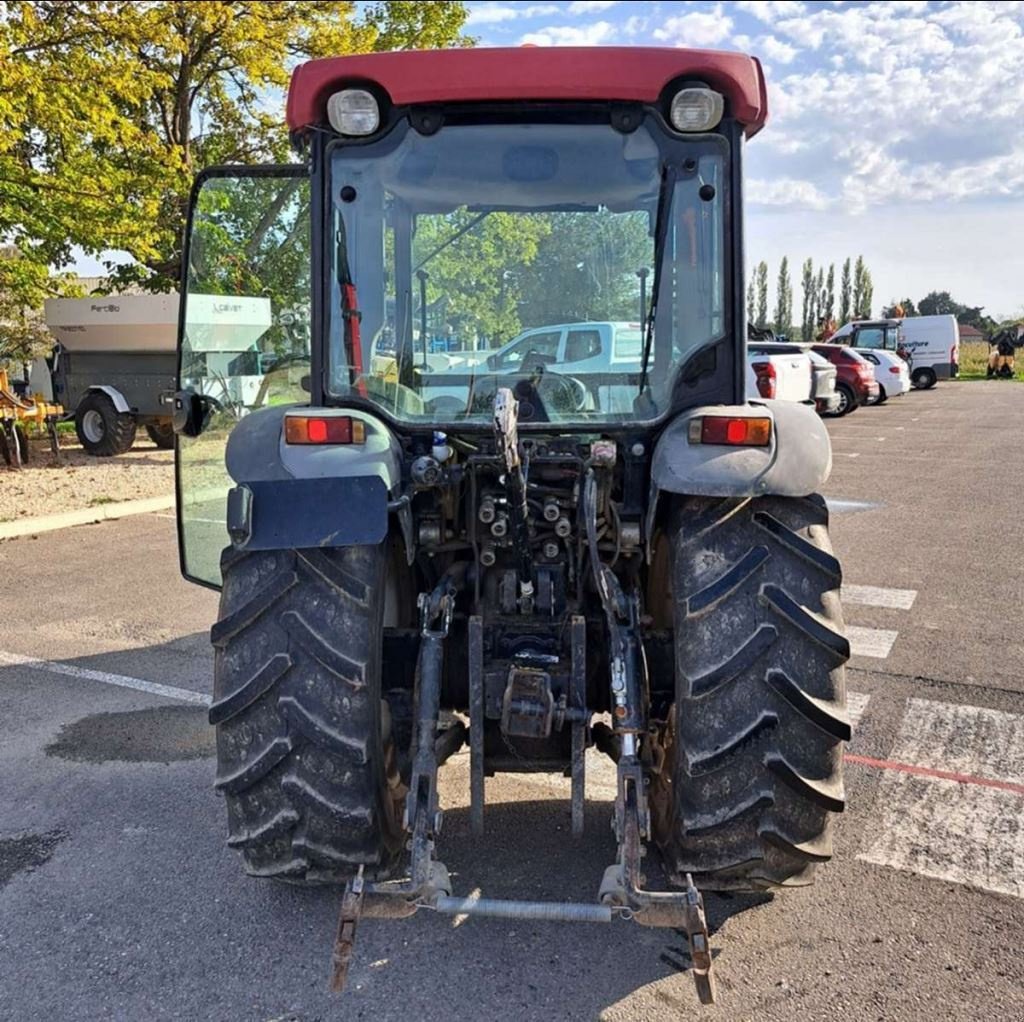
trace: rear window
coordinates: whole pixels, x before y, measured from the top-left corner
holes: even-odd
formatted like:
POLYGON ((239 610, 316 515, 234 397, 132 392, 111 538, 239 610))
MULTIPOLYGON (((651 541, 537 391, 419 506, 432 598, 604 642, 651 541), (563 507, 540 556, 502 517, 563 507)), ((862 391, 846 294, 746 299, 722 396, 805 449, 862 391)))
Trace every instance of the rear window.
POLYGON ((640 324, 616 328, 613 344, 613 358, 618 359, 640 359, 642 352, 642 344, 643 336, 640 324))

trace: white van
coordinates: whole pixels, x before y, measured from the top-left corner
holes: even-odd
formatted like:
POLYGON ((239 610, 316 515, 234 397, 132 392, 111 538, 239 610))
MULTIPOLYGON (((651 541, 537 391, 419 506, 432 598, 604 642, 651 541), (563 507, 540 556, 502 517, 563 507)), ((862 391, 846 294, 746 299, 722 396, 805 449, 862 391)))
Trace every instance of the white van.
POLYGON ((951 315, 910 317, 899 320, 865 320, 844 324, 829 338, 829 343, 841 343, 857 348, 884 349, 899 352, 910 364, 912 386, 926 389, 934 386, 937 380, 955 378, 959 372, 959 330, 955 317, 951 315))
POLYGON ((954 315, 935 315, 904 318, 901 322, 901 341, 911 358, 911 377, 913 386, 926 389, 934 386, 937 380, 957 378, 959 371, 959 328, 954 315))

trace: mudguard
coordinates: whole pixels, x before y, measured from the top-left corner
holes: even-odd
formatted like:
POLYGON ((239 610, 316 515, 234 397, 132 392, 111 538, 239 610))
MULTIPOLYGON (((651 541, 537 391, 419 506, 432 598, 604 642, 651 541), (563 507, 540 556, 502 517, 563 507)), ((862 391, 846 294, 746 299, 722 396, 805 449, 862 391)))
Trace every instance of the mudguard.
POLYGON ((682 414, 669 425, 656 444, 652 467, 652 508, 659 491, 688 495, 717 497, 806 496, 819 490, 830 475, 832 463, 831 445, 825 425, 811 406, 788 401, 762 401, 739 406, 711 406, 695 408, 682 414), (690 443, 688 438, 689 424, 694 419, 705 415, 762 416, 767 415, 773 419, 771 442, 767 447, 733 447, 690 443))
POLYGON ((127 401, 119 390, 109 385, 92 385, 86 388, 86 393, 93 392, 101 392, 107 395, 113 403, 118 413, 127 413, 131 412, 131 408, 127 401))
POLYGON ((228 472, 237 485, 228 495, 227 527, 234 546, 250 550, 345 546, 380 543, 388 532, 389 499, 401 482, 399 445, 383 422, 364 412, 346 409, 277 406, 255 412, 240 420, 229 436, 225 456, 228 472), (319 417, 350 416, 364 423, 366 440, 360 445, 287 445, 284 440, 284 420, 287 414, 314 414, 319 417))

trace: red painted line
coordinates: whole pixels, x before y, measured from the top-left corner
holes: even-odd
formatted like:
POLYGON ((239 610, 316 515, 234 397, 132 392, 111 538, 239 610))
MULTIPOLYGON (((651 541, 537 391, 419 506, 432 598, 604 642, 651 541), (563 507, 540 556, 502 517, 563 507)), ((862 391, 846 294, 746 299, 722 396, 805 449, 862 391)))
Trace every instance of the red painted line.
POLYGON ((1024 796, 1024 784, 1002 780, 985 778, 894 761, 877 759, 855 754, 846 754, 844 758, 848 762, 874 768, 892 770, 916 775, 949 780, 964 784, 969 784, 999 789, 1024 796))

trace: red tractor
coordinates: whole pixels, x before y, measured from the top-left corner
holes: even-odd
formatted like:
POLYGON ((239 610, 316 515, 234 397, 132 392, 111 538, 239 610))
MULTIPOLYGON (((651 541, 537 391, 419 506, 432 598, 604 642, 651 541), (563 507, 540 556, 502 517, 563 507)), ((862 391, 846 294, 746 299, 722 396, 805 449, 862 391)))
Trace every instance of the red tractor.
POLYGON ((390 53, 315 61, 295 70, 287 117, 300 162, 286 166, 210 168, 199 177, 191 204, 181 315, 177 466, 182 570, 189 580, 221 589, 220 617, 212 629, 219 790, 226 797, 229 841, 252 876, 345 885, 335 975, 342 983, 363 904, 404 916, 417 910, 605 923, 618 918, 686 930, 702 1000, 714 996, 701 890, 764 890, 804 884, 831 853, 831 817, 843 809, 842 744, 849 736, 843 668, 849 653, 839 601, 841 568, 829 545, 826 503, 816 494, 832 467, 828 434, 810 406, 746 398, 742 175, 743 146, 766 122, 766 85, 757 60, 735 53, 629 48, 529 49, 390 53), (485 834, 484 777, 506 770, 571 776, 571 834, 583 834, 586 749, 594 744, 616 763, 615 855, 588 904, 458 897, 439 858, 438 768, 468 742, 473 830, 485 834), (659 848, 669 887, 651 890, 641 863, 648 846, 659 848))

